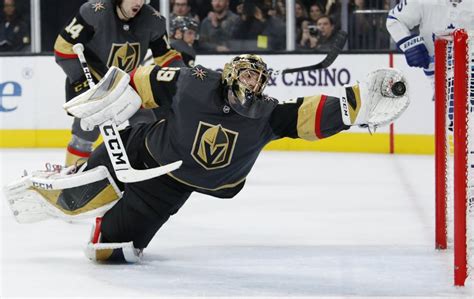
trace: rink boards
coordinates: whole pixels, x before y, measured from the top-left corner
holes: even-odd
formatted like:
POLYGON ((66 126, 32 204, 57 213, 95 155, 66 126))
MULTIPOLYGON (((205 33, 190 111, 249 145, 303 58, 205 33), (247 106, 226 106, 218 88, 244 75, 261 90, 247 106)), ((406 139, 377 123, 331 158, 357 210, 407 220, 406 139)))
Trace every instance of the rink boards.
MULTIPOLYGON (((430 84, 421 70, 407 68, 403 55, 379 54, 345 54, 339 56, 335 63, 327 69, 272 77, 265 92, 281 101, 301 96, 323 93, 337 96, 342 85, 354 83, 372 70, 393 66, 403 71, 408 78, 411 103, 404 115, 395 123, 391 134, 389 128, 379 129, 375 134, 371 135, 360 129, 353 129, 349 132, 318 142, 285 139, 269 144, 267 149, 290 150, 346 151, 350 152, 411 153, 430 154, 434 152, 434 106, 432 100, 433 92, 430 84)), ((64 98, 65 75, 55 63, 53 56, 34 56, 30 57, 0 57, 0 147, 65 147, 70 137, 70 126, 72 119, 62 109, 64 98)), ((314 64, 322 59, 324 55, 292 55, 263 55, 268 65, 274 69, 279 69, 314 64)), ((197 63, 218 71, 233 56, 227 55, 198 56, 197 63)))

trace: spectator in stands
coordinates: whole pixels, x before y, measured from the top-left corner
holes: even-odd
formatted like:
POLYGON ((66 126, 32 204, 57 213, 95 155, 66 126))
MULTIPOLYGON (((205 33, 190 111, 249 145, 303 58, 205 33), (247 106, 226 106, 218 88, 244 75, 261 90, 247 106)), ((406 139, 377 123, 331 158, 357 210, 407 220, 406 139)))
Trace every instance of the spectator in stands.
POLYGON ((316 2, 315 2, 311 4, 309 8, 309 25, 316 25, 319 18, 325 14, 325 11, 323 7, 320 3, 316 2))
POLYGON ((191 6, 189 2, 191 0, 174 0, 174 2, 172 6, 172 12, 170 15, 170 21, 171 21, 176 17, 178 16, 187 17, 193 18, 196 22, 199 22, 199 17, 191 12, 191 6))
POLYGON ((278 16, 284 20, 286 21, 286 2, 283 0, 277 0, 276 5, 276 16, 278 16))
POLYGON ((297 45, 299 50, 310 49, 315 49, 317 45, 318 41, 318 37, 319 33, 318 33, 316 25, 311 24, 310 21, 303 21, 302 26, 302 35, 300 40, 298 44, 297 45))
MULTIPOLYGON (((320 4, 323 9, 325 15, 329 16, 333 20, 334 24, 336 30, 339 30, 341 25, 340 23, 341 15, 341 8, 342 10, 341 0, 316 0, 316 2, 320 4)), ((376 0, 374 1, 378 1, 380 0, 376 0)), ((354 0, 349 0, 352 1, 354 0)))
POLYGON ((316 50, 323 51, 329 51, 331 47, 331 46, 334 42, 335 32, 335 28, 334 23, 331 17, 330 17, 326 15, 321 17, 320 17, 317 23, 317 35, 318 39, 316 47, 316 50))
POLYGON ((244 50, 248 51, 267 50, 282 50, 285 46, 285 36, 281 33, 285 32, 284 23, 268 14, 269 6, 260 1, 244 1, 243 12, 240 16, 240 19, 234 29, 233 35, 232 36, 235 40, 236 45, 234 50, 244 50))
POLYGON ((16 9, 15 0, 4 0, 3 11, 3 15, 0 22, 0 52, 17 51, 21 51, 30 43, 29 32, 29 27, 27 23, 23 20, 21 16, 16 9))
POLYGON ((308 20, 308 13, 306 8, 302 2, 301 0, 296 0, 295 3, 295 15, 296 23, 295 21, 297 41, 301 38, 301 33, 302 33, 301 29, 303 21, 308 20))
POLYGON ((229 44, 231 36, 236 24, 239 20, 239 16, 229 10, 229 0, 212 0, 211 4, 213 8, 202 22, 200 30, 200 48, 205 51, 212 51, 225 52, 230 51, 229 44))

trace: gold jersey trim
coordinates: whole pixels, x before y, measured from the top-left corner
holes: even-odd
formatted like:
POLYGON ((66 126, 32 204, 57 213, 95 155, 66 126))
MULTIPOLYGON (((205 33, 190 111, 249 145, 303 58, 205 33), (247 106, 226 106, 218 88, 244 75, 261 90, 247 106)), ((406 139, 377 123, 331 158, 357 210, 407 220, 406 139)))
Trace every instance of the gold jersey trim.
POLYGON ((316 95, 314 96, 304 97, 303 104, 299 107, 298 112, 297 125, 297 129, 298 137, 307 140, 313 141, 319 139, 316 134, 315 129, 317 109, 321 101, 321 95, 316 95))
POLYGON ((75 55, 74 51, 73 50, 73 44, 72 44, 67 41, 60 35, 58 35, 54 45, 54 50, 59 52, 63 54, 71 55, 75 55))
POLYGON ((155 57, 154 60, 155 64, 161 67, 169 66, 166 64, 168 64, 174 59, 178 57, 181 57, 181 54, 175 50, 171 49, 163 55, 161 56, 155 57))
POLYGON ((153 70, 155 66, 150 64, 149 66, 139 67, 136 71, 134 75, 133 82, 136 88, 136 89, 142 100, 142 106, 147 109, 150 109, 159 107, 155 101, 153 96, 151 84, 150 79, 151 81, 150 75, 153 70))
POLYGON ((32 187, 31 189, 37 192, 43 196, 47 201, 65 214, 70 215, 77 215, 91 211, 106 205, 114 201, 119 199, 118 195, 112 185, 109 184, 103 189, 93 198, 84 206, 78 209, 71 211, 65 209, 56 203, 60 195, 63 190, 45 190, 37 188, 32 187))

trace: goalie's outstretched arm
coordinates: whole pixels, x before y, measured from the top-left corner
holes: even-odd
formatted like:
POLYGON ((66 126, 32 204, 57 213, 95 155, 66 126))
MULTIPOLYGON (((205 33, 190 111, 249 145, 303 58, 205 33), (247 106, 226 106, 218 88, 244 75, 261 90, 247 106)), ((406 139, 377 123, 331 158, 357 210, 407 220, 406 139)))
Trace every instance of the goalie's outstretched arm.
POLYGON ((271 117, 270 124, 277 138, 287 137, 294 138, 300 138, 308 140, 317 140, 329 137, 355 125, 369 128, 373 131, 380 126, 386 125, 398 118, 408 106, 409 102, 406 82, 401 72, 393 69, 382 69, 370 73, 365 79, 354 85, 342 88, 339 96, 318 95, 302 97, 284 102, 276 107, 271 117))

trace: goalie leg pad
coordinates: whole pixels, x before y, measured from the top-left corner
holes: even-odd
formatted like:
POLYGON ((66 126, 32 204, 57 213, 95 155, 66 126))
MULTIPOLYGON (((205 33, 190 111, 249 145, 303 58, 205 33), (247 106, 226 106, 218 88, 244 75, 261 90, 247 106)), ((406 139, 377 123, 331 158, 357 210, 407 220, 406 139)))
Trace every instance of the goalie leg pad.
POLYGON ((39 171, 18 181, 6 186, 5 191, 7 201, 16 219, 20 223, 28 223, 40 221, 49 218, 59 218, 67 221, 99 215, 103 214, 121 198, 121 193, 109 173, 106 167, 100 166, 90 170, 73 174, 60 173, 48 171, 39 171))

